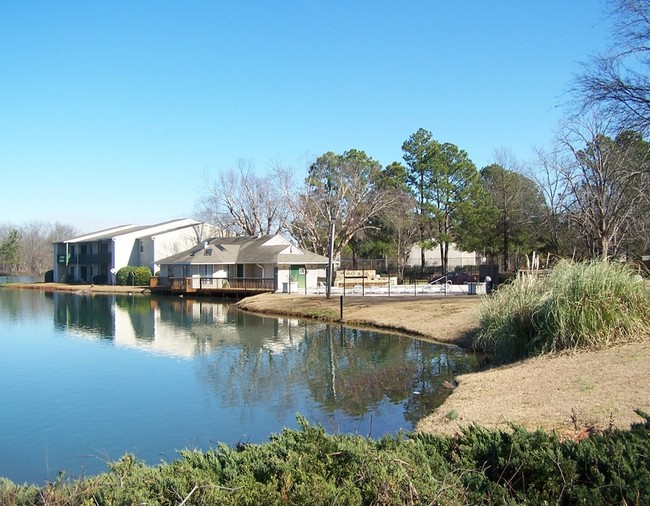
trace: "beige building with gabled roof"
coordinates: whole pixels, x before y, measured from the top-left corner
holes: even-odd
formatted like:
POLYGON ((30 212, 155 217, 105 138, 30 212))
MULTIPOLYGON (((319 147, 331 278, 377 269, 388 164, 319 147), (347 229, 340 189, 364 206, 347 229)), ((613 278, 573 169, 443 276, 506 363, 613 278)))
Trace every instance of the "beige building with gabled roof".
POLYGON ((162 287, 173 279, 189 280, 192 289, 201 289, 231 287, 242 284, 245 280, 252 285, 258 280, 260 286, 279 291, 286 291, 287 286, 292 291, 316 287, 325 278, 328 258, 314 253, 302 250, 280 235, 264 235, 257 236, 215 237, 185 251, 159 261, 162 287))

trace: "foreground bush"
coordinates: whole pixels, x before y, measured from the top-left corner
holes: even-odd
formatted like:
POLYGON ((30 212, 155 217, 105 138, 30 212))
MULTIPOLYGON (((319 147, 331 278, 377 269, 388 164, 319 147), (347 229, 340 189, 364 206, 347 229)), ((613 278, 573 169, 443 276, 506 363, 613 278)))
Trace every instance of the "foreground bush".
POLYGON ((419 433, 385 437, 375 441, 356 436, 327 435, 322 428, 311 426, 299 418, 302 431, 286 430, 264 444, 247 444, 233 448, 223 445, 206 452, 185 450, 178 460, 150 468, 129 455, 112 464, 109 473, 72 482, 61 480, 43 487, 20 486, 0 481, 0 503, 4 505, 42 504, 54 505, 189 504, 261 505, 268 504, 376 504, 380 505, 437 504, 649 504, 650 495, 650 417, 640 413, 646 420, 629 431, 609 431, 578 442, 560 441, 554 433, 531 432, 515 427, 508 432, 488 430, 473 426, 454 438, 419 433))
POLYGON ((481 330, 475 340, 475 348, 494 355, 497 362, 506 362, 541 353, 571 349, 598 349, 625 342, 646 339, 650 334, 650 299, 644 285, 624 266, 618 263, 594 262, 573 264, 562 260, 547 277, 524 276, 501 288, 490 298, 486 299, 481 315, 481 330))

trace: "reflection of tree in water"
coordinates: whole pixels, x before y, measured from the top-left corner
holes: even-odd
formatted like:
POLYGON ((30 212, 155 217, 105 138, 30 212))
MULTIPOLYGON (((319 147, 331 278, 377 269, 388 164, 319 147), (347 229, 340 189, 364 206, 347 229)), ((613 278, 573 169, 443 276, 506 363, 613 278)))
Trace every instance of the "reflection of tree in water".
POLYGON ((270 411, 282 415, 290 409, 295 409, 297 391, 304 383, 303 349, 308 339, 309 329, 314 327, 311 323, 290 324, 276 318, 265 318, 236 311, 228 313, 228 322, 238 339, 226 342, 205 359, 202 376, 203 381, 210 385, 228 407, 263 405, 270 411))
POLYGON ((115 295, 89 295, 61 292, 57 292, 53 294, 54 306, 54 323, 56 328, 63 329, 73 329, 91 335, 112 339, 115 335, 115 328, 112 307, 115 302, 115 295))
POLYGON ((50 292, 44 292, 28 290, 0 289, 0 311, 12 321, 16 321, 20 320, 21 315, 27 314, 34 315, 35 318, 41 315, 47 315, 51 314, 52 308, 52 298, 50 292))
POLYGON ((312 398, 325 412, 332 413, 339 411, 353 417, 358 417, 378 408, 383 402, 404 405, 406 420, 414 423, 442 402, 449 393, 442 385, 443 380, 450 380, 456 375, 476 368, 476 358, 458 349, 414 339, 409 337, 320 324, 302 323, 298 326, 282 325, 281 321, 237 312, 232 314, 231 323, 245 331, 239 345, 220 349, 208 358, 203 377, 229 406, 246 405, 267 405, 271 411, 283 412, 294 407, 298 390, 307 387, 312 398), (287 345, 275 352, 270 344, 279 340, 287 345))
POLYGON ((328 326, 313 337, 305 357, 308 385, 314 399, 328 412, 333 412, 339 409, 352 416, 362 415, 386 398, 394 402, 400 402, 409 395, 411 379, 416 370, 415 365, 407 359, 412 340, 404 337, 348 328, 328 326))
POLYGON ((329 412, 340 409, 352 416, 359 416, 377 407, 381 402, 404 403, 405 419, 414 423, 440 404, 450 392, 441 385, 443 381, 450 380, 458 374, 476 369, 476 358, 458 349, 414 339, 410 337, 335 327, 329 327, 316 336, 322 346, 310 346, 306 360, 308 364, 308 384, 314 398, 329 412))
POLYGON ((434 354, 423 353, 420 347, 429 347, 431 343, 416 341, 417 359, 417 374, 413 379, 412 388, 420 394, 409 396, 404 405, 405 419, 415 424, 424 417, 430 414, 434 409, 442 404, 451 391, 443 386, 443 381, 450 381, 458 375, 477 370, 480 361, 478 356, 454 347, 440 346, 438 352, 434 354))

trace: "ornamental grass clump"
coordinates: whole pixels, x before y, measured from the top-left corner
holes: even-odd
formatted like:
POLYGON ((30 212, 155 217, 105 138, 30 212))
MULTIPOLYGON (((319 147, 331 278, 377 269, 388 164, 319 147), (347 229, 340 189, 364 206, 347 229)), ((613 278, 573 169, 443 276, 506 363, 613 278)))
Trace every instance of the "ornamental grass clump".
POLYGON ((477 350, 492 354, 497 362, 509 362, 531 354, 532 348, 535 344, 538 333, 537 316, 546 295, 544 280, 538 277, 529 275, 518 278, 510 283, 499 288, 492 297, 484 299, 480 317, 481 329, 474 342, 474 346, 477 350))
POLYGON ((497 362, 507 362, 541 353, 583 349, 599 349, 627 342, 646 339, 650 334, 650 300, 647 289, 623 264, 599 261, 580 263, 561 261, 546 278, 528 274, 499 289, 495 296, 486 300, 481 313, 481 330, 475 341, 475 348, 493 354, 497 362))
POLYGON ((569 349, 599 349, 627 342, 642 340, 650 336, 650 301, 647 290, 642 282, 637 280, 632 272, 622 264, 603 261, 573 264, 566 262, 559 263, 547 280, 549 293, 553 295, 545 300, 542 309, 544 317, 542 321, 543 351, 555 351, 569 349))

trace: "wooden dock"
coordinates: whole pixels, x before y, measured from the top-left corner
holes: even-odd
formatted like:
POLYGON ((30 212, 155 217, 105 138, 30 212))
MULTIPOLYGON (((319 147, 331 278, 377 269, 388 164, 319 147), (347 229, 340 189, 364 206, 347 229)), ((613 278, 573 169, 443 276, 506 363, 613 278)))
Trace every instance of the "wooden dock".
POLYGON ((276 283, 274 278, 197 278, 193 277, 183 278, 174 278, 152 277, 150 283, 150 289, 153 294, 184 296, 227 297, 240 298, 266 293, 271 293, 277 291, 276 283))

